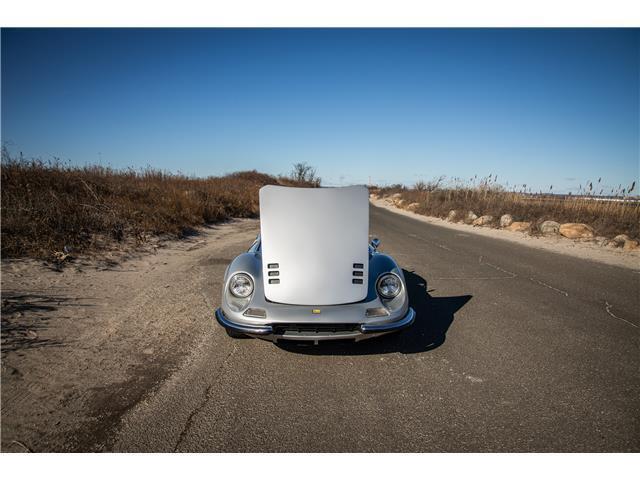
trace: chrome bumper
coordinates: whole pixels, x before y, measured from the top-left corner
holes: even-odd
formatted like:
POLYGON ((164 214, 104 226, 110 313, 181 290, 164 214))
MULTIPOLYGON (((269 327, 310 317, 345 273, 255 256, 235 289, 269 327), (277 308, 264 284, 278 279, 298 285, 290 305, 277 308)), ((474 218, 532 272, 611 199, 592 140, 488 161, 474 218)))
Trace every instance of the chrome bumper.
POLYGON ((242 325, 231 321, 226 318, 223 313, 221 308, 217 308, 215 312, 216 319, 220 325, 227 329, 240 333, 252 335, 268 335, 274 332, 270 325, 259 326, 247 325, 242 325))
POLYGON ((383 324, 360 324, 359 328, 361 332, 365 334, 370 333, 384 333, 391 332, 403 329, 413 324, 415 317, 415 312, 410 306, 406 315, 402 318, 394 322, 383 324))
MULTIPOLYGON (((409 308, 406 315, 402 318, 393 322, 378 324, 367 323, 359 324, 358 329, 355 333, 359 335, 368 335, 375 336, 400 330, 410 326, 415 321, 415 311, 411 308, 409 308)), ((250 325, 235 323, 226 318, 220 307, 215 312, 216 319, 221 326, 230 330, 247 335, 263 337, 273 336, 274 330, 271 325, 250 325)))

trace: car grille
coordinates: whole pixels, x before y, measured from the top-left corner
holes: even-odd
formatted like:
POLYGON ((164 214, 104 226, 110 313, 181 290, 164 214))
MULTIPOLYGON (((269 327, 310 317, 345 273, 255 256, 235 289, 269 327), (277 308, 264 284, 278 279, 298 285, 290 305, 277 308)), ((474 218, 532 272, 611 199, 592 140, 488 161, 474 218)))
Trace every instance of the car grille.
POLYGON ((275 334, 279 335, 288 334, 308 334, 335 333, 352 332, 358 330, 359 326, 358 324, 320 324, 298 323, 285 323, 281 324, 276 324, 272 325, 275 334))

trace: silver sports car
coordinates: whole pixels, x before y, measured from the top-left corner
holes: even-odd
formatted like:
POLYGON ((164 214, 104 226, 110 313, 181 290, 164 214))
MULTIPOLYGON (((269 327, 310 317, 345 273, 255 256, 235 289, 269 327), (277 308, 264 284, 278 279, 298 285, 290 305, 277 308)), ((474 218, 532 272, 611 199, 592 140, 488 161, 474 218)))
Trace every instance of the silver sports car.
POLYGON ((378 336, 405 328, 413 323, 416 313, 410 308, 404 274, 392 257, 377 251, 380 242, 376 239, 369 241, 369 214, 368 191, 364 186, 333 188, 297 188, 265 185, 260 191, 260 233, 248 251, 236 257, 226 269, 220 307, 216 311, 216 319, 232 337, 250 336, 275 341, 280 339, 317 342, 321 340, 350 339, 358 340, 378 336))

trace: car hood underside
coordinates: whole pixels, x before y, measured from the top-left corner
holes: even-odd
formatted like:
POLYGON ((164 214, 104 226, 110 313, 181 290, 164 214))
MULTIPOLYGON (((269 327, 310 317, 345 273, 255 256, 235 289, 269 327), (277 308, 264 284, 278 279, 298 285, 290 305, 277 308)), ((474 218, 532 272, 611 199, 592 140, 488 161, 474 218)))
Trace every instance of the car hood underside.
POLYGON ((367 296, 368 274, 368 236, 369 218, 368 189, 363 186, 332 188, 297 188, 273 186, 265 186, 260 191, 261 250, 265 297, 273 302, 301 305, 335 305, 361 301, 367 296))

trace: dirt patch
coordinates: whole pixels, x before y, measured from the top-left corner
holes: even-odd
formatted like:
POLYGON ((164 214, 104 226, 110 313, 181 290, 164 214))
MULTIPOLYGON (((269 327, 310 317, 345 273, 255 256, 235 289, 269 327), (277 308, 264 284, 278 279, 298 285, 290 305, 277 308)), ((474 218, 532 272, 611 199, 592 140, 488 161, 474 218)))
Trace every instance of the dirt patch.
POLYGON ((3 260, 2 266, 2 451, 110 451, 112 437, 123 415, 150 393, 179 366, 199 339, 213 328, 213 312, 218 301, 224 269, 233 257, 250 246, 258 230, 258 220, 241 220, 201 230, 197 234, 182 241, 168 242, 152 251, 123 257, 116 255, 110 261, 78 258, 58 269, 34 260, 3 260))
POLYGON ((170 356, 163 357, 155 357, 149 361, 133 367, 128 371, 126 380, 104 386, 92 387, 90 391, 89 400, 86 405, 86 415, 84 424, 79 428, 69 433, 68 450, 76 452, 91 452, 110 451, 113 443, 113 435, 119 426, 121 417, 147 395, 153 392, 169 375, 177 359, 170 356))

